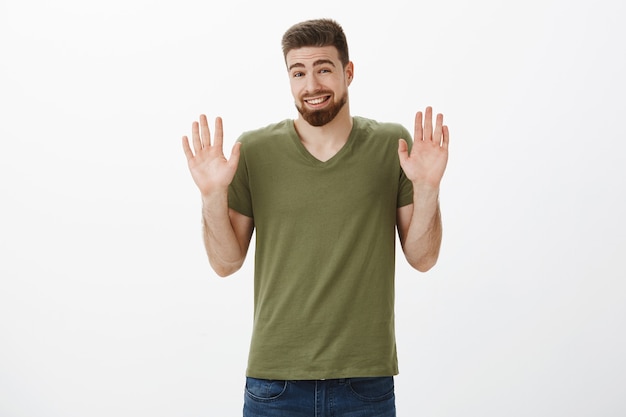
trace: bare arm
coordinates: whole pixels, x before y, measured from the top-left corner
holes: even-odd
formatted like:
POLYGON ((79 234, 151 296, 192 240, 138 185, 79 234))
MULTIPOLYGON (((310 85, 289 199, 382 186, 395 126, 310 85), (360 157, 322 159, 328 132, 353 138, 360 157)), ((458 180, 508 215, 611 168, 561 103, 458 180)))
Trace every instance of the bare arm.
POLYGON ((400 139, 398 151, 401 165, 405 173, 413 185, 413 204, 399 208, 397 214, 397 226, 404 254, 409 264, 420 271, 425 272, 436 264, 439 254, 442 238, 442 224, 438 198, 440 183, 447 164, 448 154, 449 132, 448 127, 443 124, 443 115, 438 113, 434 130, 432 124, 432 110, 429 106, 426 110, 424 123, 422 127, 422 112, 417 112, 415 120, 415 133, 413 147, 409 156, 408 146, 405 140, 400 139))
POLYGON ((421 199, 419 203, 415 203, 399 208, 397 212, 397 225, 403 251, 407 260, 412 267, 422 272, 426 272, 436 264, 439 254, 442 238, 442 226, 441 215, 436 195, 431 194, 421 199))
POLYGON ((203 196, 202 218, 204 243, 209 262, 214 271, 221 277, 229 276, 241 268, 246 257, 253 230, 253 219, 227 207, 227 195, 203 196))
POLYGON ((246 256, 253 230, 253 220, 228 208, 228 187, 233 178, 238 165, 240 144, 235 144, 229 160, 225 158, 222 148, 223 144, 223 130, 221 118, 216 119, 214 144, 212 144, 206 116, 200 115, 200 123, 194 122, 192 126, 193 152, 187 137, 183 136, 183 149, 187 158, 189 168, 193 178, 201 193, 202 201, 203 234, 206 251, 211 266, 219 276, 227 276, 238 270, 244 262, 246 256))

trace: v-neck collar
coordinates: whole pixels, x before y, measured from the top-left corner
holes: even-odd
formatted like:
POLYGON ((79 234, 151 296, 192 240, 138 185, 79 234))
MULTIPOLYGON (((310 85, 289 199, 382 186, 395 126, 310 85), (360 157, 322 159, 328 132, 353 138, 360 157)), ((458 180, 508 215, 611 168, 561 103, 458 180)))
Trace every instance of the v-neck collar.
POLYGON ((355 134, 358 118, 354 117, 352 119, 353 122, 351 130, 349 134, 346 142, 332 157, 325 161, 322 161, 309 152, 302 142, 296 130, 293 118, 289 120, 290 135, 292 140, 300 153, 304 158, 314 166, 325 167, 335 164, 337 160, 342 159, 343 155, 348 152, 351 147, 354 140, 353 137, 355 134))

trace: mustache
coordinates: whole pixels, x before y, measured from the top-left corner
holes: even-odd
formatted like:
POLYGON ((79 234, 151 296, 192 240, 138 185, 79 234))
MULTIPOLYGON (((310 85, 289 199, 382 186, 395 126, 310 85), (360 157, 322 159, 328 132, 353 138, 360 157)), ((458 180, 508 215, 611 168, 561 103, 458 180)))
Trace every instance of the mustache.
POLYGON ((316 97, 322 95, 333 95, 333 92, 329 90, 325 90, 319 89, 321 90, 316 90, 312 92, 308 92, 301 95, 301 99, 304 100, 308 98, 316 97))

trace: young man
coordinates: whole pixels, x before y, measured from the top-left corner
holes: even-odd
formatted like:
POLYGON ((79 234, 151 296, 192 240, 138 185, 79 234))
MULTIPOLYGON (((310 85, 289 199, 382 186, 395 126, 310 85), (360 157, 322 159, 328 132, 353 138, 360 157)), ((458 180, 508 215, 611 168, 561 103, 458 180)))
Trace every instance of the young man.
POLYGON ((342 28, 333 20, 321 19, 298 23, 284 33, 282 45, 292 93, 298 112, 297 119, 283 121, 242 135, 234 146, 229 160, 224 157, 222 121, 217 117, 212 140, 205 115, 192 125, 193 152, 187 138, 183 136, 183 147, 193 179, 201 192, 203 207, 204 241, 210 264, 218 275, 227 277, 243 265, 254 229, 256 233, 253 330, 246 379, 244 416, 395 416, 393 376, 398 374, 394 327, 394 289, 395 237, 396 229, 407 261, 419 271, 427 271, 438 261, 442 230, 438 200, 439 186, 447 164, 449 133, 439 113, 433 128, 431 107, 415 115, 414 141, 409 152, 410 134, 400 125, 350 116, 348 90, 354 75, 354 65, 349 59, 347 42, 342 28))

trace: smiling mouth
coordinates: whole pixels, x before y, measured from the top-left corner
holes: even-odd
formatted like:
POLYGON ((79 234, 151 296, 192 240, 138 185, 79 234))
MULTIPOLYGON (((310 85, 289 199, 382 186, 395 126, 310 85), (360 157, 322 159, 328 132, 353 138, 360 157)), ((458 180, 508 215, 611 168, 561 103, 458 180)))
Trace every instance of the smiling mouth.
POLYGON ((330 96, 322 96, 324 97, 319 97, 306 100, 304 100, 307 104, 314 105, 318 105, 323 103, 329 100, 330 98, 330 96))

